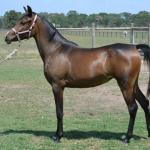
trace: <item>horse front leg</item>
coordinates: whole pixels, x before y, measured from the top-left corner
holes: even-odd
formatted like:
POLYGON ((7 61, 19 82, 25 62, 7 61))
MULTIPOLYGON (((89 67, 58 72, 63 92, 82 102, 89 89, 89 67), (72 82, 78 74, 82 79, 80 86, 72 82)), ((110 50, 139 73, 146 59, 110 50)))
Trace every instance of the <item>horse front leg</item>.
POLYGON ((60 142, 61 137, 63 137, 63 93, 64 89, 58 85, 54 84, 55 85, 52 85, 53 92, 55 100, 56 109, 57 123, 57 129, 55 135, 53 136, 53 140, 56 142, 60 142))

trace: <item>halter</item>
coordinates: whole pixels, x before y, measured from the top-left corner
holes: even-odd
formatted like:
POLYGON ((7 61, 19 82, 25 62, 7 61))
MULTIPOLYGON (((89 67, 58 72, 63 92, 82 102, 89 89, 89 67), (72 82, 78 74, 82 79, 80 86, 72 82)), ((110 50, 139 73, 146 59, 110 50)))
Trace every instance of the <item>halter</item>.
POLYGON ((34 18, 33 22, 29 29, 24 31, 18 32, 17 32, 15 28, 10 29, 16 34, 14 35, 16 35, 19 42, 21 42, 20 35, 27 33, 28 33, 28 38, 30 38, 32 29, 34 26, 37 19, 37 13, 34 18))

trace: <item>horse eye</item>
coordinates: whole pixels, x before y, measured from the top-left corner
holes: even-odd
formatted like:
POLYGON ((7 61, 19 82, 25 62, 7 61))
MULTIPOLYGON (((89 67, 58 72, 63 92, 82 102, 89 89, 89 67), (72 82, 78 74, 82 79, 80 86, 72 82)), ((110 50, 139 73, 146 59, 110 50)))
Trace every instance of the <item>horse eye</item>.
POLYGON ((29 20, 23 20, 19 23, 21 23, 21 25, 25 25, 25 24, 30 22, 32 20, 27 19, 29 20))
POLYGON ((21 21, 20 24, 23 25, 26 23, 23 21, 21 21))

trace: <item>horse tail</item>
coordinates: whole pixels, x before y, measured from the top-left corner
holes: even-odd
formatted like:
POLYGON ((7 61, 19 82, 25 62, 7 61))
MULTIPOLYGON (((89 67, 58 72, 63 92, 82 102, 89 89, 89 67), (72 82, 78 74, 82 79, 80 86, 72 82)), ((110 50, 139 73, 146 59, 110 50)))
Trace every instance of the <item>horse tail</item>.
POLYGON ((146 61, 148 66, 149 74, 149 79, 147 91, 147 96, 149 96, 150 94, 150 47, 148 45, 144 44, 140 44, 136 45, 136 48, 141 50, 138 51, 141 53, 142 53, 143 57, 144 57, 144 61, 146 61))

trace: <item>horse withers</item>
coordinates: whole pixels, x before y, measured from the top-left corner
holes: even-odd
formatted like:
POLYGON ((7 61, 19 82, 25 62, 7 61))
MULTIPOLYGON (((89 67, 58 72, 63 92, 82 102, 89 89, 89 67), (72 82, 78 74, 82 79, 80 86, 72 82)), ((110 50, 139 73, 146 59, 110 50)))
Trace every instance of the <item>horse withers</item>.
MULTIPOLYGON (((25 14, 18 21, 14 27, 8 32, 6 36, 5 41, 9 44, 14 41, 20 41, 24 39, 28 39, 32 37, 35 39, 39 52, 44 64, 44 73, 47 81, 51 84, 55 100, 56 107, 57 123, 57 129, 55 135, 53 136, 53 140, 59 142, 63 134, 63 92, 65 87, 76 88, 85 88, 97 86, 107 82, 112 79, 115 78, 120 88, 129 111, 130 118, 127 133, 124 142, 128 143, 133 134, 133 129, 136 115, 138 107, 136 100, 137 100, 143 109, 145 113, 145 115, 148 133, 148 137, 150 137, 150 112, 149 103, 148 99, 144 96, 140 89, 138 85, 138 79, 140 71, 141 65, 141 58, 138 49, 140 49, 144 54, 144 58, 147 62, 149 68, 150 66, 150 47, 146 45, 139 45, 123 44, 119 43, 96 48, 81 48, 76 44, 64 38, 57 30, 53 25, 32 11, 31 7, 27 6, 27 10, 25 7, 25 14)), ((148 84, 148 95, 150 92, 150 81, 148 84)))

